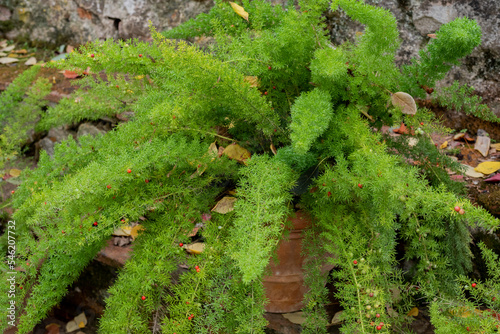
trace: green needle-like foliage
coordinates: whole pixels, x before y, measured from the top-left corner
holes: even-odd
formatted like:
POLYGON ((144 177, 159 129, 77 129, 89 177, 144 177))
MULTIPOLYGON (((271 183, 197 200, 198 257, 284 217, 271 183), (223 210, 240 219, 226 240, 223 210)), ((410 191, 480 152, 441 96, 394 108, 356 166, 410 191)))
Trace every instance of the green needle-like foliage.
MULTIPOLYGON (((470 228, 497 231, 499 221, 461 196, 463 190, 449 179, 446 168, 460 172, 459 166, 436 150, 428 133, 435 130, 430 113, 420 108, 414 117, 407 117, 388 103, 391 95, 400 90, 419 97, 480 42, 480 29, 474 21, 460 18, 442 27, 435 38, 411 65, 398 68, 393 61, 399 44, 395 18, 387 11, 356 0, 321 1, 305 0, 282 8, 261 0, 240 2, 250 16, 247 22, 224 1, 218 1, 211 11, 161 35, 152 28, 153 43, 107 40, 87 44, 55 66, 76 71, 91 70, 79 82, 82 86, 71 96, 42 114, 40 98, 48 85, 39 82, 29 88, 36 69, 29 71, 0 97, 2 123, 15 104, 36 108, 38 130, 116 115, 129 118, 104 136, 70 139, 56 146, 53 158, 42 152, 37 169, 23 171, 23 183, 15 192, 16 253, 1 263, 0 304, 15 301, 19 333, 28 333, 53 308, 118 227, 140 220, 143 229, 134 242, 133 254, 110 289, 106 310, 100 320, 100 333, 263 333, 266 296, 262 283, 269 263, 294 207, 307 212, 313 221, 304 243, 306 262, 305 333, 326 333, 327 278, 335 285, 343 311, 342 333, 408 333, 408 311, 419 303, 430 305, 431 320, 439 333, 461 333, 468 326, 478 332, 494 330, 493 312, 499 311, 498 258, 481 243, 481 247, 492 278, 474 284, 467 276, 472 268, 470 228), (331 45, 321 15, 330 5, 332 10, 343 9, 348 16, 366 26, 354 44, 331 45), (374 128, 403 121, 416 132, 396 139, 381 136, 374 128), (189 256, 178 244, 191 242, 189 233, 200 222, 204 253, 189 256), (165 39, 201 36, 214 36, 216 43, 205 52, 188 43, 165 39), (9 296, 8 276, 10 261, 22 269, 17 274, 15 298, 9 296), (209 212, 229 192, 236 198, 234 207, 209 212), (248 149, 244 157, 228 154, 235 147, 248 149), (321 270, 326 261, 335 267, 331 275, 321 270), (493 311, 475 312, 484 305, 493 311)), ((490 117, 470 98, 461 100, 453 93, 452 106, 477 115, 490 117)), ((2 307, 0 317, 7 320, 8 310, 2 307)), ((1 321, 2 331, 14 323, 1 321)), ((5 234, 0 241, 7 246, 5 234)))

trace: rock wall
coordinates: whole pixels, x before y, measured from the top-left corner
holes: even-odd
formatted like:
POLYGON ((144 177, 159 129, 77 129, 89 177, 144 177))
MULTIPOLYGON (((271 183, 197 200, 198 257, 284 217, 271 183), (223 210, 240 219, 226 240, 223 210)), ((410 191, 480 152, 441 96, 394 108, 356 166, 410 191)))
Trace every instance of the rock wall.
MULTIPOLYGON (((80 44, 96 39, 113 38, 136 38, 144 39, 149 37, 148 24, 149 19, 159 31, 174 27, 202 12, 207 12, 213 5, 213 0, 44 0, 0 0, 0 36, 10 38, 27 38, 33 41, 44 42, 57 45, 65 43, 80 44)), ((456 80, 470 84, 479 92, 495 112, 500 116, 500 0, 368 0, 367 2, 388 8, 398 19, 402 43, 397 62, 406 63, 429 41, 427 34, 435 32, 441 24, 449 22, 455 18, 465 16, 477 20, 483 30, 483 43, 470 56, 463 60, 462 66, 453 69, 442 83, 446 84, 456 80)), ((361 31, 362 27, 348 20, 342 12, 326 12, 328 26, 332 32, 333 42, 341 42, 347 39, 352 39, 356 31, 361 31)), ((285 0, 269 0, 276 4, 285 0)))

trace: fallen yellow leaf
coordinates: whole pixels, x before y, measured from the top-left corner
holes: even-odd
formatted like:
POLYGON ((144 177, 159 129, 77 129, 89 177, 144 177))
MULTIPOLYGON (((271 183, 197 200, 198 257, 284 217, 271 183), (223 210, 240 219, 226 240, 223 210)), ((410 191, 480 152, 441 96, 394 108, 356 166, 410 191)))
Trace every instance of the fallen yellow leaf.
POLYGON ((248 21, 249 14, 246 12, 244 8, 233 2, 229 2, 231 6, 236 13, 243 18, 248 21))
POLYGON ((251 157, 251 153, 246 149, 237 144, 231 144, 233 145, 228 145, 224 150, 223 154, 227 155, 230 159, 233 159, 245 164, 246 164, 246 160, 251 157))
POLYGON ((495 149, 498 151, 500 151, 500 143, 493 143, 495 144, 490 144, 490 148, 495 149))
POLYGON ((184 245, 183 248, 187 250, 186 251, 192 254, 200 254, 204 251, 205 245, 204 243, 193 243, 195 244, 184 245))
POLYGON ((130 236, 131 236, 133 240, 138 236, 139 231, 145 230, 143 226, 138 224, 132 228, 130 232, 130 236))
POLYGON ((83 321, 82 321, 78 324, 79 328, 84 328, 85 326, 85 325, 83 321))
POLYGON ((500 169, 500 162, 487 161, 487 162, 480 163, 474 170, 477 172, 484 173, 482 174, 488 175, 493 173, 500 169))
POLYGON ((260 84, 259 80, 257 76, 245 76, 244 81, 249 83, 251 87, 259 87, 260 85, 260 84))
POLYGON ((234 204, 237 198, 233 197, 225 196, 219 201, 211 211, 223 214, 225 214, 234 210, 234 204))
POLYGON ((19 177, 22 171, 18 169, 10 169, 9 174, 13 177, 19 177))
POLYGON ((419 311, 417 307, 413 307, 407 314, 407 316, 412 316, 417 317, 419 313, 419 311))
POLYGON ((440 145, 440 149, 445 149, 448 145, 448 141, 445 141, 444 143, 440 145))

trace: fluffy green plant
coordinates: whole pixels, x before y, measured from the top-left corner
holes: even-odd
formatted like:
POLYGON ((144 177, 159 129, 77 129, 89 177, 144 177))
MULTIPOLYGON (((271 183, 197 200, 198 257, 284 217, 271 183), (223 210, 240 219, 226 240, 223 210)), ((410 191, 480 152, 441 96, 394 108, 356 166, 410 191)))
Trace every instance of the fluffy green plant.
MULTIPOLYGON (((331 46, 320 14, 331 5, 326 1, 299 1, 300 8, 273 6, 262 0, 241 2, 250 17, 245 21, 225 1, 218 1, 211 12, 163 34, 171 38, 211 35, 217 40, 208 53, 186 43, 169 40, 152 29, 153 43, 114 41, 94 42, 80 48, 58 66, 75 71, 91 67, 78 92, 44 114, 38 126, 44 128, 127 112, 130 118, 102 137, 70 139, 56 146, 53 159, 42 153, 38 169, 24 171, 24 180, 13 198, 18 232, 16 261, 23 271, 17 273, 16 308, 19 333, 29 332, 61 298, 117 227, 141 220, 143 229, 134 243, 134 251, 109 292, 107 307, 100 321, 100 333, 263 333, 266 322, 262 316, 266 300, 262 283, 266 266, 281 236, 291 207, 298 206, 310 214, 314 223, 307 233, 307 284, 305 333, 327 333, 325 274, 318 269, 325 260, 336 266, 331 276, 343 309, 343 333, 407 332, 407 312, 419 302, 429 303, 437 325, 448 326, 434 310, 436 299, 473 304, 462 292, 459 280, 471 271, 470 227, 496 231, 499 221, 453 192, 445 179, 448 162, 433 146, 427 133, 431 126, 419 129, 418 144, 411 154, 401 150, 410 135, 394 145, 372 126, 404 121, 410 127, 431 121, 428 112, 421 110, 412 118, 387 105, 391 95, 402 88, 418 96, 424 70, 444 61, 454 63, 448 43, 453 44, 463 56, 479 43, 477 23, 462 18, 440 29, 439 37, 411 67, 398 69, 393 61, 399 44, 395 18, 388 11, 353 0, 333 1, 331 9, 340 8, 367 27, 354 44, 331 46), (204 253, 189 257, 178 244, 190 242, 190 232, 196 223, 203 223, 204 253), (438 177, 432 178, 423 165, 408 164, 409 159, 423 158, 423 152, 432 152, 431 162, 440 161, 438 177), (224 214, 210 211, 229 191, 236 200, 233 208, 224 214), (243 147, 249 151, 244 155, 216 154, 224 148, 226 152, 243 147), (397 255, 398 244, 403 243, 404 253, 397 255)), ((1 303, 8 302, 8 285, 1 284, 1 303)), ((2 273, 9 272, 3 262, 2 273)))
POLYGON ((24 145, 27 141, 29 137, 34 135, 34 128, 48 102, 45 98, 50 92, 51 86, 47 79, 41 78, 35 80, 41 66, 34 66, 25 71, 14 80, 0 96, 0 127, 2 131, 0 133, 0 168, 3 167, 6 161, 13 159, 20 154, 24 145))

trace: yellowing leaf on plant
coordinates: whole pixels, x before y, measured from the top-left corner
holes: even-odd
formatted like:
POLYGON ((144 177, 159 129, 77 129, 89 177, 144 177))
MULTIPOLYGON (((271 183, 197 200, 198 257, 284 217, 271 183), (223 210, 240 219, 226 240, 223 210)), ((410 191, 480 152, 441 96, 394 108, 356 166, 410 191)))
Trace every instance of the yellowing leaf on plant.
POLYGON ((259 87, 260 85, 260 84, 259 80, 257 76, 245 76, 244 81, 249 83, 251 87, 259 87))
POLYGON ((417 307, 413 307, 407 314, 407 316, 412 316, 417 317, 419 313, 419 311, 417 307))
POLYGON ((427 34, 428 37, 434 39, 438 38, 437 37, 437 35, 435 34, 427 34))
POLYGON ((493 173, 500 169, 500 162, 488 161, 486 162, 480 163, 474 170, 477 172, 482 173, 486 175, 492 174, 493 173))
POLYGON ((416 104, 412 96, 406 93, 402 92, 398 92, 391 95, 391 99, 393 106, 401 108, 403 113, 412 115, 416 114, 417 110, 416 104))
POLYGON ((363 115, 369 119, 369 120, 373 122, 374 120, 372 116, 368 114, 368 109, 370 109, 366 106, 363 106, 359 108, 359 109, 363 115))
POLYGON ((245 164, 246 164, 246 160, 251 157, 251 153, 249 151, 237 144, 232 144, 227 146, 224 150, 223 154, 227 155, 230 159, 233 159, 245 164))
POLYGON ((20 176, 22 171, 18 169, 11 169, 10 168, 9 173, 12 177, 18 177, 20 176))
POLYGON ((183 248, 187 250, 186 251, 192 254, 200 254, 204 251, 205 245, 204 243, 199 243, 199 242, 197 243, 190 244, 188 245, 184 245, 183 248))
POLYGON ((444 143, 440 145, 440 149, 445 149, 448 145, 448 141, 445 141, 444 143))
POLYGON ((236 200, 236 198, 235 197, 225 196, 219 201, 211 211, 223 214, 225 214, 234 210, 234 204, 236 200))
POLYGON ((240 16, 244 19, 248 21, 249 14, 245 10, 244 8, 233 2, 229 2, 233 10, 240 16))
POLYGON ((210 155, 217 156, 218 152, 218 148, 217 147, 216 142, 214 142, 210 144, 208 151, 210 155))

